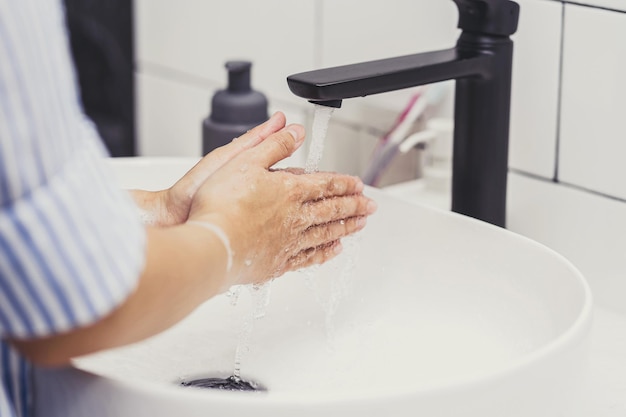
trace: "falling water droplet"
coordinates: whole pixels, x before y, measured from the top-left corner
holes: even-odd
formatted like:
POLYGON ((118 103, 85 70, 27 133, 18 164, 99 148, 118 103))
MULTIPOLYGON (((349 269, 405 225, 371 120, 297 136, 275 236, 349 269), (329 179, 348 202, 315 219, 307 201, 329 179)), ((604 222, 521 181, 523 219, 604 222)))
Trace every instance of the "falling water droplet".
POLYGON ((229 288, 226 294, 230 299, 230 303, 232 306, 236 306, 239 299, 239 296, 241 292, 242 286, 240 285, 236 285, 229 288))
POLYGON ((255 321, 264 317, 266 313, 266 309, 269 304, 271 291, 271 280, 262 284, 256 284, 249 287, 253 300, 253 305, 250 314, 245 320, 239 335, 239 338, 235 354, 233 377, 237 378, 241 378, 241 368, 243 359, 250 349, 250 340, 255 321))

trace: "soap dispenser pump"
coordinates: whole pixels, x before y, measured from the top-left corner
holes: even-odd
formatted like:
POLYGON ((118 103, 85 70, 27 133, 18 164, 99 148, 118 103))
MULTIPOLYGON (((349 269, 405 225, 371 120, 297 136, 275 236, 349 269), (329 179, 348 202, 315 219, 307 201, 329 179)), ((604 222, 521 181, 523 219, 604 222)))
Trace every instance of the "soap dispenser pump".
POLYGON ((228 88, 217 91, 212 98, 211 113, 203 122, 203 154, 228 143, 233 139, 243 134, 252 128, 268 119, 268 101, 264 94, 251 88, 251 69, 252 63, 248 61, 228 61, 225 65, 228 72, 228 88))

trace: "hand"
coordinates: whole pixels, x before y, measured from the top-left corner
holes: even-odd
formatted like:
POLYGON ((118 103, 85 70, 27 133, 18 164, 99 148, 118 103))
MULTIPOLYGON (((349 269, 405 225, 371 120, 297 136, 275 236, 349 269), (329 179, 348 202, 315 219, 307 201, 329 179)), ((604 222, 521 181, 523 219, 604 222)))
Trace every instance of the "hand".
POLYGON ((362 194, 364 184, 357 177, 328 173, 304 174, 296 170, 271 170, 271 166, 292 154, 304 142, 304 128, 299 125, 290 125, 275 133, 255 146, 238 154, 229 160, 203 183, 192 198, 189 221, 209 223, 220 228, 228 237, 234 257, 233 266, 226 283, 226 288, 232 284, 259 283, 280 275, 287 271, 326 261, 337 255, 341 250, 340 239, 363 228, 367 216, 375 212, 376 204, 362 194))
POLYGON ((113 311, 95 323, 47 337, 10 341, 22 354, 40 365, 58 366, 69 363, 70 358, 135 342, 158 333, 178 322, 206 300, 234 284, 259 283, 288 271, 330 259, 341 250, 340 238, 363 228, 366 217, 375 211, 374 202, 362 195, 363 185, 359 178, 329 173, 302 174, 300 170, 270 170, 272 165, 290 155, 304 141, 304 128, 298 125, 276 128, 284 123, 284 117, 280 114, 257 129, 207 156, 170 190, 179 188, 186 193, 178 197, 178 201, 188 198, 190 203, 181 205, 184 209, 170 219, 190 218, 186 223, 173 227, 147 227, 146 259, 137 288, 113 311), (193 222, 209 223, 225 233, 234 256, 230 269, 227 260, 228 250, 223 250, 220 234, 193 222))
POLYGON ((165 190, 152 192, 141 190, 131 190, 132 195, 137 205, 143 210, 146 223, 156 226, 170 226, 183 223, 187 220, 192 199, 197 190, 203 182, 223 165, 242 152, 255 146, 285 126, 286 121, 283 113, 277 111, 269 120, 237 138, 230 143, 214 150, 204 157, 179 180, 171 187, 165 190))

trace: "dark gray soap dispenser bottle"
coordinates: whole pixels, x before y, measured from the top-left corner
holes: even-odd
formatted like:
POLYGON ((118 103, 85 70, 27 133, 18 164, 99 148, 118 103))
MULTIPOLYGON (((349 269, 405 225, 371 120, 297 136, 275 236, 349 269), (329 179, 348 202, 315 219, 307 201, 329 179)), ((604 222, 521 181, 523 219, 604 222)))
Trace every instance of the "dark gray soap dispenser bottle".
POLYGON ((225 64, 228 74, 228 84, 227 88, 216 92, 212 99, 211 114, 203 122, 203 155, 218 147, 226 144, 269 118, 267 109, 268 101, 264 94, 251 88, 251 69, 252 63, 248 61, 230 61, 225 64))

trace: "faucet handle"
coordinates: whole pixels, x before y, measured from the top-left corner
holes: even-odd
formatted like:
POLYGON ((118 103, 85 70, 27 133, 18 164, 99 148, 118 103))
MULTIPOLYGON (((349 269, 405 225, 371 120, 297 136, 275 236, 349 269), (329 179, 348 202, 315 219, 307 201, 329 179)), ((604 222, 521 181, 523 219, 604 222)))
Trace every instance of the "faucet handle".
POLYGON ((513 34, 517 29, 519 14, 519 5, 513 1, 507 0, 453 0, 456 4, 459 10, 459 20, 458 27, 464 31, 488 35, 503 36, 508 36, 513 34))

